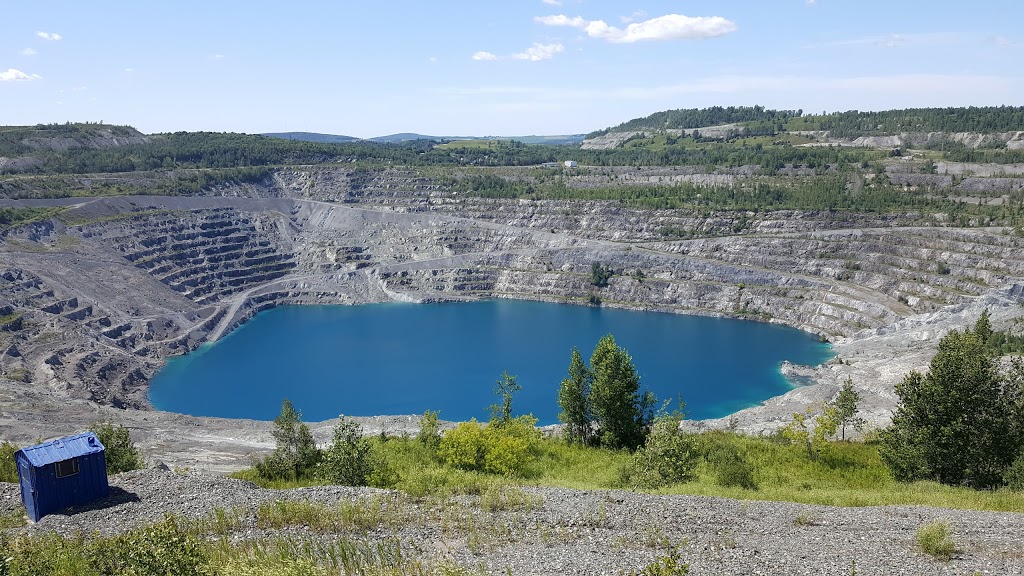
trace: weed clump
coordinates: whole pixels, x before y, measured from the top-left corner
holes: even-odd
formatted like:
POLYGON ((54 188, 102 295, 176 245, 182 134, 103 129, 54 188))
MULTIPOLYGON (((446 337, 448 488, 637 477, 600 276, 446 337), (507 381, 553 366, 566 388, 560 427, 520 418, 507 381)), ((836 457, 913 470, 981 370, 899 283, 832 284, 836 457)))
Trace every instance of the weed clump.
POLYGON ((949 523, 945 521, 928 523, 920 527, 916 533, 916 539, 917 543, 923 552, 937 559, 944 561, 949 561, 956 552, 956 546, 951 537, 951 531, 949 523))

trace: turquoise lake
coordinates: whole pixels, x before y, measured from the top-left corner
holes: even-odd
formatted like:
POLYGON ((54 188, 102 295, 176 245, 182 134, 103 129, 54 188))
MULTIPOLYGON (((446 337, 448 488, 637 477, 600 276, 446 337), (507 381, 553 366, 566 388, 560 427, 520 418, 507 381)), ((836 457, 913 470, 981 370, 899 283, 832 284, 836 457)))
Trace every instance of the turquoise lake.
POLYGON ((541 424, 557 423, 557 389, 567 372, 572 347, 578 347, 586 361, 600 337, 610 333, 632 356, 641 378, 641 389, 648 388, 660 399, 683 397, 689 419, 720 417, 788 391, 792 386, 778 371, 782 360, 815 366, 833 357, 831 347, 808 333, 782 326, 739 320, 510 300, 432 304, 391 303, 354 306, 289 306, 263 311, 222 340, 170 361, 150 382, 149 402, 157 409, 193 415, 272 420, 279 412, 283 397, 292 401, 307 421, 319 421, 343 414, 355 416, 416 414, 438 409, 443 420, 487 419, 489 405, 498 401, 492 390, 503 369, 516 376, 523 389, 513 399, 513 413, 533 412, 541 424))

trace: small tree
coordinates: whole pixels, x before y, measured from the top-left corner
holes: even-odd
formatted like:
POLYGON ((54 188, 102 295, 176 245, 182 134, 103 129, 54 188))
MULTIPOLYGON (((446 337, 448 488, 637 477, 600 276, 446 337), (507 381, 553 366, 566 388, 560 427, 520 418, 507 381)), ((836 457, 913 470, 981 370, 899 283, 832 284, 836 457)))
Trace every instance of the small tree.
POLYGON ((599 425, 601 444, 607 447, 635 449, 643 444, 648 429, 653 418, 653 410, 656 400, 653 394, 648 391, 641 394, 639 390, 639 376, 628 353, 616 344, 613 335, 607 335, 600 340, 592 354, 590 363, 593 374, 593 382, 590 397, 591 410, 599 425))
POLYGON ((500 425, 508 423, 512 420, 511 411, 512 398, 514 393, 519 391, 523 388, 516 380, 515 376, 510 375, 507 371, 503 371, 501 378, 497 381, 493 392, 502 398, 502 405, 495 404, 490 406, 491 412, 491 422, 500 425))
POLYGON ((572 351, 570 364, 568 372, 568 378, 563 379, 559 390, 558 401, 562 411, 559 415, 559 419, 565 424, 564 433, 565 438, 571 443, 589 444, 592 433, 592 418, 589 397, 593 375, 583 361, 578 349, 574 347, 572 351))
POLYGON ((792 422, 782 429, 782 436, 794 444, 805 446, 810 459, 815 460, 827 444, 829 438, 835 434, 838 427, 838 411, 836 407, 830 404, 824 404, 821 408, 820 413, 815 417, 816 406, 812 405, 807 408, 804 413, 794 413, 792 422))
POLYGON ((276 447, 273 454, 256 463, 257 472, 265 479, 289 479, 296 480, 310 477, 319 461, 321 454, 307 425, 301 421, 301 414, 287 398, 282 403, 281 413, 275 419, 272 434, 276 441, 276 447))
POLYGON ((858 431, 862 430, 865 420, 856 416, 859 410, 858 405, 862 398, 859 392, 854 389, 852 379, 848 377, 844 383, 840 392, 834 402, 837 413, 838 422, 841 429, 841 439, 845 442, 845 433, 847 425, 851 426, 858 431))
POLYGON ((635 452, 628 471, 629 481, 633 489, 643 488, 653 489, 672 484, 692 480, 695 476, 696 467, 700 454, 697 437, 680 431, 681 412, 668 415, 662 415, 657 418, 645 440, 644 446, 635 452))
POLYGON ((912 371, 895 389, 900 402, 890 427, 882 432, 881 456, 898 480, 932 479, 947 484, 987 488, 1003 484, 1005 471, 1020 451, 1022 439, 1019 371, 1012 377, 1004 377, 999 372, 994 358, 982 338, 991 330, 980 321, 976 331, 952 331, 940 340, 938 350, 925 375, 912 371))
POLYGON ((93 430, 103 446, 108 475, 139 469, 143 466, 141 455, 131 438, 129 430, 122 425, 115 426, 110 423, 98 423, 93 425, 93 430))
POLYGON ((353 486, 365 486, 373 470, 370 444, 362 435, 361 427, 353 420, 342 415, 334 429, 332 443, 324 452, 316 468, 316 478, 326 483, 353 486))
POLYGON ((591 268, 591 273, 590 280, 591 284, 599 288, 607 287, 608 281, 614 274, 612 269, 597 262, 593 262, 591 268))
POLYGON ((439 412, 426 410, 420 420, 420 428, 416 438, 419 443, 427 448, 432 452, 436 453, 439 444, 441 439, 440 427, 438 421, 439 412))

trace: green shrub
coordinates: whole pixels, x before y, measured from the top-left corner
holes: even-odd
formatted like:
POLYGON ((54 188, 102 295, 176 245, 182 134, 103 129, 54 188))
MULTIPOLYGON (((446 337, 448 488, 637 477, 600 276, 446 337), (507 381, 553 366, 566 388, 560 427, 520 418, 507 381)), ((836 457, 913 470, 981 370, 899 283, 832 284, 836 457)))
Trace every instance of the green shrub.
POLYGON ((315 477, 324 483, 354 486, 365 486, 373 468, 370 453, 371 447, 368 441, 362 437, 361 427, 353 420, 342 415, 333 432, 332 444, 323 452, 315 472, 315 477))
POLYGON ((715 470, 716 482, 723 487, 738 487, 750 490, 758 490, 758 485, 755 479, 755 469, 751 464, 741 457, 740 458, 729 460, 717 465, 715 470))
POLYGON ((95 423, 92 429, 105 448, 105 454, 107 474, 110 475, 142 468, 143 462, 141 455, 131 438, 130 433, 123 425, 114 426, 110 423, 95 423))
POLYGON ((956 551, 956 545, 951 538, 951 532, 949 522, 941 521, 943 522, 935 522, 921 526, 916 533, 916 540, 923 552, 936 558, 943 561, 949 561, 956 551))
POLYGON ((32 576, 73 574, 77 576, 101 576, 89 556, 88 546, 84 536, 80 535, 64 538, 55 534, 43 534, 38 536, 21 536, 8 540, 6 535, 0 537, 2 557, 0 561, 0 574, 7 576, 32 576))
POLYGON ((484 465, 483 457, 484 453, 484 427, 475 418, 468 422, 462 422, 455 428, 445 432, 439 444, 438 455, 445 464, 464 470, 482 470, 484 465))
POLYGON ((493 423, 485 427, 474 419, 469 422, 460 423, 455 429, 447 431, 442 438, 439 446, 438 455, 445 464, 465 470, 478 471, 509 476, 523 476, 529 463, 535 458, 540 439, 540 432, 535 428, 536 420, 530 416, 521 416, 504 423, 493 423))
POLYGON ((626 481, 634 488, 654 489, 672 484, 688 481, 694 479, 697 461, 700 454, 695 436, 679 430, 679 417, 666 417, 658 420, 648 435, 642 448, 635 453, 625 476, 626 481))
POLYGON ((98 539, 88 552, 93 564, 101 574, 122 574, 156 576, 202 576, 205 572, 204 568, 209 559, 198 537, 188 532, 173 516, 165 516, 165 521, 109 539, 98 539))
POLYGON ((1005 486, 1014 491, 1024 491, 1024 452, 1022 452, 1004 472, 1004 482, 1005 486))
POLYGON ((735 434, 719 432, 708 432, 701 437, 701 446, 704 459, 714 471, 716 483, 723 487, 738 487, 751 490, 759 489, 755 477, 756 468, 751 464, 737 445, 735 434))
POLYGON ((80 534, 68 537, 51 534, 32 536, 20 536, 12 540, 0 539, 1 552, 0 573, 6 576, 29 576, 56 575, 97 576, 111 574, 137 576, 199 576, 207 573, 205 568, 209 559, 198 537, 191 534, 173 517, 168 516, 162 522, 115 537, 97 537, 80 534))
POLYGON ((15 483, 19 482, 16 462, 14 456, 15 452, 19 449, 16 445, 5 441, 0 446, 0 482, 4 482, 15 483))

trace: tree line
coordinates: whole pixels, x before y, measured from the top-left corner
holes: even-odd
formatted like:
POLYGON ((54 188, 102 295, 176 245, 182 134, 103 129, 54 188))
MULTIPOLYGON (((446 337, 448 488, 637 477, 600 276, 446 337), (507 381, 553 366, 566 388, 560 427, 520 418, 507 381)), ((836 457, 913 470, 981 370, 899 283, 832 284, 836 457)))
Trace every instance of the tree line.
POLYGON ((615 131, 627 131, 647 129, 690 129, 736 123, 761 123, 773 126, 783 124, 793 117, 799 117, 803 110, 771 110, 762 106, 740 107, 731 106, 727 107, 714 106, 701 109, 679 109, 658 112, 645 117, 633 119, 615 126, 587 134, 586 138, 593 138, 615 131))

